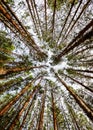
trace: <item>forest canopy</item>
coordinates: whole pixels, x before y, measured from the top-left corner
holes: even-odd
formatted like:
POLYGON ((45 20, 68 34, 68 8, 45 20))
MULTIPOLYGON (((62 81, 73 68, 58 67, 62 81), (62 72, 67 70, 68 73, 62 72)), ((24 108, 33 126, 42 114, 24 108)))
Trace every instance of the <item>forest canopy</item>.
POLYGON ((0 130, 93 130, 93 8, 93 0, 0 0, 0 130))

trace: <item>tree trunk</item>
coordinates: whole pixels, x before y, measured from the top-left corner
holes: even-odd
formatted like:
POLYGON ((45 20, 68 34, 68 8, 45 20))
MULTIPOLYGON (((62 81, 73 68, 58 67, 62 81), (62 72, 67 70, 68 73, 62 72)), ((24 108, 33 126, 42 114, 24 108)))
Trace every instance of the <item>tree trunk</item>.
MULTIPOLYGON (((65 35, 65 39, 66 39, 73 28, 83 13, 88 6, 91 0, 88 0, 83 7, 81 11, 76 19, 69 30, 66 36, 65 35)), ((83 33, 82 30, 80 31, 82 36, 83 33)), ((75 39, 77 39, 76 37, 75 39)), ((79 7, 80 7, 80 6, 79 5, 79 7)), ((80 33, 79 32, 79 34, 80 34, 80 33)), ((78 37, 78 36, 77 35, 77 37, 78 37)))
POLYGON ((30 67, 15 67, 10 69, 6 69, 2 68, 0 70, 0 76, 5 76, 9 74, 16 73, 23 71, 32 70, 30 69, 41 68, 45 66, 32 66, 30 67))
POLYGON ((73 78, 65 74, 62 74, 74 81, 82 86, 88 90, 93 93, 93 89, 90 88, 80 82, 73 78))
POLYGON ((14 13, 6 3, 7 2, 5 2, 2 0, 2 3, 1 4, 3 3, 4 5, 5 6, 1 5, 0 4, 0 10, 4 17, 6 17, 10 24, 11 23, 13 26, 19 33, 22 37, 24 40, 25 38, 25 41, 30 45, 28 46, 32 46, 35 51, 37 51, 38 55, 41 55, 42 58, 44 56, 45 58, 46 54, 45 53, 40 50, 42 49, 40 49, 32 38, 30 34, 29 33, 22 24, 14 13), (13 20, 13 18, 14 16, 15 20, 13 20), (9 10, 10 14, 8 12, 9 10))
POLYGON ((56 112, 55 109, 55 104, 54 97, 52 89, 51 92, 52 101, 52 105, 53 117, 53 122, 54 130, 58 130, 57 127, 56 112))
POLYGON ((42 98, 42 105, 41 109, 39 122, 37 130, 43 130, 43 123, 44 113, 45 103, 46 93, 46 89, 42 98))
POLYGON ((71 89, 70 90, 70 86, 69 88, 66 83, 59 77, 57 73, 55 73, 55 74, 59 80, 66 88, 69 92, 74 98, 79 105, 84 111, 89 118, 90 119, 93 121, 92 118, 93 120, 93 110, 91 110, 81 98, 71 89))

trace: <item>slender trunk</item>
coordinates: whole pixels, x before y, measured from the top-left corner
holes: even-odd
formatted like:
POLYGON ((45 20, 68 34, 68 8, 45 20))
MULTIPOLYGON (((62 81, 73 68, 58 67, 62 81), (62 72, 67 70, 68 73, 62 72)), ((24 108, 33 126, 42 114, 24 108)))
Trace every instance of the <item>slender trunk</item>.
POLYGON ((81 130, 81 128, 80 128, 78 123, 76 119, 74 109, 73 111, 70 105, 69 105, 67 101, 65 101, 67 107, 71 116, 75 129, 76 130, 81 130))
POLYGON ((79 72, 92 73, 93 73, 93 70, 89 70, 85 69, 86 70, 77 69, 69 68, 69 70, 79 72))
POLYGON ((6 17, 10 24, 11 23, 13 26, 19 33, 22 37, 24 40, 25 38, 25 40, 28 44, 28 45, 33 47, 33 48, 38 54, 39 55, 44 56, 44 58, 46 54, 43 52, 41 50, 37 45, 33 39, 30 34, 24 27, 17 17, 11 9, 6 3, 7 2, 1 1, 4 3, 4 7, 3 5, 0 5, 0 9, 1 13, 5 16, 3 17, 6 17), (6 9, 7 7, 8 11, 6 9), (14 16, 15 20, 13 18, 14 16), (9 14, 8 12, 9 10, 9 14))
POLYGON ((88 0, 84 6, 83 7, 80 13, 77 18, 74 22, 70 29, 69 30, 66 36, 65 35, 65 40, 69 34, 79 19, 85 10, 88 6, 91 0, 88 0))
MULTIPOLYGON (((38 31, 36 23, 37 24, 36 18, 35 15, 34 16, 31 9, 31 6, 30 6, 29 0, 26 0, 28 6, 28 8, 31 15, 31 18, 32 18, 35 28, 37 34, 39 35, 39 32, 38 31)), ((34 9, 33 12, 34 12, 34 9)), ((31 4, 31 5, 33 5, 31 4)), ((33 7, 33 6, 32 6, 33 7)))
MULTIPOLYGON (((25 115, 21 125, 19 130, 22 130, 23 125, 24 126, 26 118, 29 112, 34 100, 36 95, 39 90, 39 86, 37 86, 37 87, 34 93, 35 93, 33 98, 31 102, 25 115)), ((30 102, 31 98, 30 96, 30 98, 28 104, 30 102)), ((22 110, 20 113, 22 114, 22 110)), ((25 109, 27 108, 26 106, 25 109)), ((19 113, 19 115, 20 115, 20 114, 19 113)))
POLYGON ((53 14, 52 27, 52 38, 53 36, 54 28, 55 24, 55 20, 56 10, 56 0, 54 0, 54 3, 53 8, 54 6, 53 14))
POLYGON ((66 69, 67 71, 70 70, 71 70, 73 75, 73 72, 75 72, 75 76, 79 76, 78 75, 82 77, 83 78, 88 78, 92 79, 93 77, 93 76, 82 74, 84 73, 78 73, 78 71, 73 70, 75 69, 72 70, 72 68, 66 69))
POLYGON ((32 79, 29 75, 27 78, 23 79, 20 77, 19 77, 15 79, 10 80, 3 84, 0 84, 0 94, 6 91, 7 89, 7 91, 11 88, 15 88, 15 84, 17 87, 17 85, 26 80, 27 81, 32 79))
POLYGON ((43 33, 40 20, 39 16, 36 5, 35 0, 31 0, 33 3, 36 13, 38 21, 41 31, 41 32, 43 36, 43 33))
POLYGON ((37 130, 43 130, 43 126, 44 114, 45 103, 46 93, 46 89, 42 98, 42 105, 41 109, 39 122, 37 130))
POLYGON ((90 119, 93 121, 92 118, 93 120, 93 110, 91 110, 83 100, 71 89, 70 90, 70 86, 69 88, 66 83, 59 77, 57 73, 55 73, 56 76, 59 80, 66 88, 69 92, 74 98, 79 105, 83 110, 89 118, 90 119))
POLYGON ((64 124, 66 128, 67 126, 67 130, 70 130, 70 125, 65 112, 63 105, 61 106, 62 110, 61 108, 64 118, 64 124))
POLYGON ((93 76, 81 74, 82 73, 77 73, 77 75, 79 75, 85 78, 88 78, 93 79, 93 76))
POLYGON ((16 97, 11 101, 10 100, 10 104, 9 102, 1 111, 0 109, 0 115, 4 115, 11 107, 23 94, 29 89, 30 86, 31 88, 31 83, 33 82, 29 83, 24 89, 21 89, 23 90, 16 95, 18 96, 14 96, 16 97))
POLYGON ((58 43, 58 42, 61 37, 63 31, 66 25, 68 18, 69 17, 73 7, 75 2, 75 0, 73 0, 72 4, 69 11, 64 23, 61 31, 59 35, 57 43, 58 43))
POLYGON ((23 71, 32 70, 30 69, 41 68, 45 66, 32 66, 30 67, 16 67, 8 69, 0 68, 0 76, 5 76, 9 74, 15 73, 23 71))
POLYGON ((45 22, 46 34, 47 32, 47 10, 46 6, 47 4, 46 0, 44 0, 45 12, 45 22))
POLYGON ((93 93, 93 89, 90 88, 80 82, 73 78, 65 74, 62 74, 74 81, 82 86, 88 90, 93 93))
POLYGON ((79 9, 81 4, 82 4, 82 0, 80 0, 80 1, 79 5, 78 5, 76 10, 68 26, 67 27, 66 31, 65 32, 65 37, 63 39, 63 43, 64 41, 67 37, 69 35, 67 33, 69 28, 71 25, 71 24, 73 21, 79 9), (66 34, 67 34, 67 35, 66 35, 66 34))
POLYGON ((79 53, 83 53, 84 51, 93 49, 93 46, 89 46, 81 50, 74 53, 74 55, 78 55, 79 53))
POLYGON ((57 59, 60 59, 63 55, 67 54, 69 52, 74 49, 75 47, 79 46, 81 43, 83 43, 84 41, 88 39, 89 40, 93 36, 93 29, 90 30, 90 31, 85 34, 85 35, 83 35, 85 33, 85 31, 87 31, 89 28, 93 26, 93 20, 83 30, 81 30, 77 37, 74 38, 68 45, 59 55, 57 55, 57 59), (78 41, 77 41, 78 38, 78 41), (83 35, 83 36, 82 35, 83 35), (82 36, 82 37, 81 37, 82 36), (75 41, 76 41, 76 42, 75 41))
POLYGON ((25 103, 19 113, 17 114, 16 118, 14 120, 12 123, 9 130, 12 130, 15 125, 17 120, 18 121, 18 120, 21 116, 23 112, 25 111, 25 109, 27 109, 28 108, 28 110, 23 120, 21 126, 20 126, 20 130, 21 130, 27 115, 31 106, 31 107, 36 94, 38 92, 38 89, 39 89, 39 85, 36 86, 33 90, 32 93, 30 94, 30 96, 25 103), (31 104, 29 105, 29 102, 31 101, 31 104), (28 107, 28 105, 30 106, 28 107), (32 101, 31 100, 32 100, 32 101))
POLYGON ((55 104, 54 97, 52 89, 51 92, 52 101, 52 105, 53 117, 53 122, 54 130, 58 130, 57 127, 56 112, 55 109, 55 104))

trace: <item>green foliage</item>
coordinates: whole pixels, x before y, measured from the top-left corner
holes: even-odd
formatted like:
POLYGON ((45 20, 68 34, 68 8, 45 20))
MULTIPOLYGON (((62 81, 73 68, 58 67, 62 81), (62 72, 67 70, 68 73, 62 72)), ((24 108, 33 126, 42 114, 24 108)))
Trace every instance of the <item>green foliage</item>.
MULTIPOLYGON (((71 4, 72 4, 74 0, 68 0, 68 3, 71 4)), ((78 2, 78 0, 75 0, 74 4, 77 4, 78 2)))
POLYGON ((62 43, 58 45, 58 49, 61 50, 65 47, 66 44, 64 43, 62 43))
POLYGON ((64 122, 64 118, 62 114, 61 115, 61 111, 56 105, 55 108, 57 119, 57 121, 60 125, 60 123, 64 122))
POLYGON ((51 58, 52 62, 53 61, 52 65, 58 65, 56 64, 60 63, 61 60, 58 58, 57 59, 57 55, 53 55, 51 58))
POLYGON ((70 76, 71 74, 74 75, 77 73, 75 71, 70 69, 66 69, 67 72, 70 76))
POLYGON ((44 92, 44 90, 40 89, 39 92, 41 94, 45 93, 44 92))
POLYGON ((68 61, 72 60, 73 56, 74 55, 68 55, 66 56, 68 60, 68 61))
POLYGON ((92 127, 88 120, 83 113, 77 113, 77 118, 79 119, 79 123, 82 129, 83 128, 88 130, 92 130, 92 127))
POLYGON ((6 0, 6 3, 13 5, 14 4, 14 0, 6 0))
MULTIPOLYGON (((15 48, 10 38, 9 39, 6 33, 7 32, 0 31, 0 48, 5 50, 9 52, 8 53, 10 52, 10 54, 5 53, 7 54, 3 53, 5 52, 0 52, 0 60, 8 62, 9 61, 13 60, 14 58, 10 56, 11 53, 15 48)), ((0 67, 3 66, 3 63, 0 63, 0 67)))
POLYGON ((6 33, 7 32, 0 31, 0 48, 6 49, 6 50, 10 51, 10 52, 14 50, 15 48, 10 38, 9 39, 6 33))
POLYGON ((58 72, 59 74, 63 74, 63 70, 59 69, 58 72))
MULTIPOLYGON (((70 6, 73 2, 73 0, 56 0, 56 8, 58 10, 60 10, 62 5, 67 4, 65 5, 70 6)), ((54 9, 54 2, 55 0, 48 0, 48 5, 53 11, 54 9)), ((77 4, 78 2, 78 0, 75 0, 74 4, 77 4)))
POLYGON ((6 86, 10 86, 12 84, 16 82, 18 82, 22 81, 22 77, 19 77, 15 79, 10 79, 9 81, 0 83, 0 87, 6 86))
POLYGON ((0 102, 1 106, 0 104, 0 109, 4 107, 8 102, 12 100, 15 95, 16 94, 11 94, 7 93, 3 95, 0 97, 0 102))
MULTIPOLYGON (((25 12, 23 16, 21 16, 25 19, 30 16, 29 13, 30 12, 25 12)), ((30 26, 29 27, 30 29, 30 26)))
MULTIPOLYGON (((64 1, 62 0, 56 0, 56 8, 58 11, 60 9, 62 4, 63 4, 64 1)), ((48 4, 51 9, 53 10, 54 8, 54 2, 55 0, 48 0, 48 4)))
POLYGON ((55 83, 54 82, 50 80, 49 83, 49 84, 51 87, 55 87, 55 83))

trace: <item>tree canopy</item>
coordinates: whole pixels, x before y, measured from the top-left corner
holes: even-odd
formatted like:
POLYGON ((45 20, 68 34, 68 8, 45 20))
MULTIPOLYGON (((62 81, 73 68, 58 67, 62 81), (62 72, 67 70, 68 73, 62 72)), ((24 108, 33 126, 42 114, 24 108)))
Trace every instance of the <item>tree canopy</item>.
POLYGON ((27 0, 0 0, 0 130, 93 130, 93 8, 93 0, 27 0))

